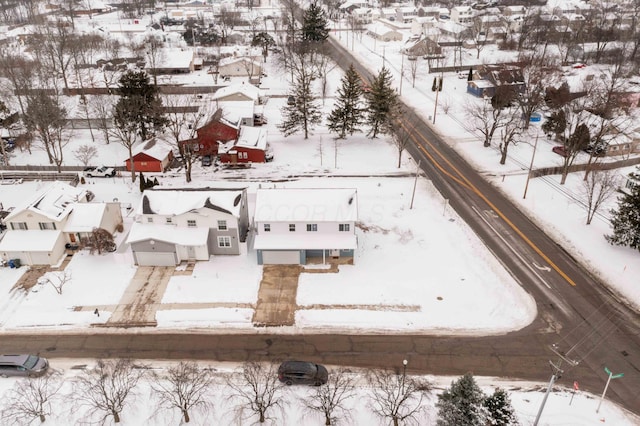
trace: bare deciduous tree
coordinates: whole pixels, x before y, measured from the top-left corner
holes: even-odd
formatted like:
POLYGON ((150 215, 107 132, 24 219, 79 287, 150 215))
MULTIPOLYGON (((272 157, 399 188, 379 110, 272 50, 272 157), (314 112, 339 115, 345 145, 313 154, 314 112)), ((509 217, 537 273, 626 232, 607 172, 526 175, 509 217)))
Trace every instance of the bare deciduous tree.
POLYGON ((99 421, 103 422, 112 415, 114 423, 119 423, 122 410, 136 397, 135 390, 138 383, 146 374, 145 368, 136 366, 129 359, 119 359, 117 360, 98 360, 94 367, 86 371, 75 379, 75 390, 74 396, 80 406, 87 407, 87 419, 93 419, 97 417, 99 421))
POLYGON ((1 417, 5 424, 30 424, 37 419, 41 422, 45 422, 48 416, 52 415, 52 406, 56 405, 58 399, 60 399, 59 392, 63 384, 60 373, 51 371, 40 377, 17 381, 11 390, 4 394, 3 399, 3 408, 1 413, 1 417))
POLYGON ((62 271, 53 271, 46 274, 44 278, 55 290, 58 294, 62 295, 64 286, 72 280, 72 276, 71 271, 64 270, 62 271))
POLYGON ((278 381, 277 371, 274 364, 266 364, 255 362, 248 362, 243 365, 242 370, 227 378, 227 383, 231 392, 229 399, 239 401, 235 408, 236 414, 238 418, 241 422, 251 418, 258 418, 258 423, 265 423, 270 417, 271 411, 278 409, 282 410, 285 402, 281 396, 281 387, 278 381))
POLYGON ((465 109, 466 115, 471 121, 471 125, 483 135, 484 139, 483 143, 485 147, 490 147, 493 136, 498 129, 504 126, 504 119, 502 116, 502 108, 494 108, 491 103, 485 100, 481 100, 466 104, 465 109))
POLYGON ((592 171, 583 182, 583 192, 586 198, 587 216, 586 224, 589 225, 600 207, 601 207, 619 187, 619 179, 617 173, 606 170, 604 171, 592 171))
POLYGON ((399 372, 393 371, 371 370, 368 375, 368 380, 371 387, 371 406, 374 412, 381 418, 390 420, 394 426, 398 426, 401 422, 404 424, 411 423, 420 424, 420 416, 427 408, 421 404, 423 400, 431 390, 432 386, 428 381, 418 379, 399 372))
POLYGON ((411 134, 410 130, 408 126, 412 127, 412 123, 408 123, 406 120, 402 120, 402 114, 400 108, 396 114, 396 119, 392 121, 391 128, 391 133, 393 142, 397 150, 398 154, 398 162, 397 167, 400 168, 401 166, 401 160, 403 152, 411 141, 411 134))
POLYGON ((522 132, 522 121, 519 110, 516 109, 515 111, 511 111, 507 116, 504 126, 500 133, 500 139, 499 150, 501 154, 500 161, 501 166, 505 164, 509 147, 512 143, 515 145, 517 136, 522 132))
POLYGON ((63 160, 64 148, 69 143, 69 136, 66 132, 67 110, 60 105, 58 96, 49 96, 43 91, 37 91, 28 96, 27 104, 27 113, 25 117, 25 123, 30 131, 35 131, 39 136, 43 147, 49 158, 49 162, 56 165, 60 174, 63 160))
POLYGON ((326 426, 336 424, 343 420, 350 420, 350 415, 349 410, 345 406, 346 401, 354 396, 354 380, 349 371, 345 369, 340 369, 336 371, 332 371, 325 385, 314 387, 311 396, 303 400, 303 404, 307 410, 315 414, 323 415, 326 426))
POLYGON ((415 82, 417 74, 418 66, 418 58, 414 56, 415 57, 409 57, 409 65, 410 73, 412 81, 412 87, 415 87, 415 82))
POLYGON ((98 153, 97 147, 85 144, 80 146, 73 152, 76 159, 82 163, 86 168, 93 158, 95 158, 98 153))
POLYGON ((213 379, 210 368, 203 368, 194 362, 181 362, 176 366, 170 367, 165 374, 160 375, 156 374, 153 375, 151 386, 157 399, 159 409, 171 410, 178 409, 185 423, 190 423, 190 412, 198 411, 207 414, 213 407, 212 403, 208 401, 208 394, 213 383, 213 379))

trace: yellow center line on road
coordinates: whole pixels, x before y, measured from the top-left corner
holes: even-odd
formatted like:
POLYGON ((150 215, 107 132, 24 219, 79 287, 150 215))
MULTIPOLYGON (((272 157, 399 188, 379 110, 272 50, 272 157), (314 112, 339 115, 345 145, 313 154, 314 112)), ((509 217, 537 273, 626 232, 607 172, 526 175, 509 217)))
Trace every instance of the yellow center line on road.
POLYGON ((471 190, 485 202, 515 233, 541 257, 567 282, 572 286, 576 287, 576 283, 565 273, 513 223, 479 190, 429 141, 421 134, 411 131, 416 127, 412 125, 409 129, 404 120, 401 120, 401 124, 409 134, 412 140, 438 170, 462 186, 471 190), (420 139, 434 151, 460 178, 454 176, 443 168, 441 164, 428 152, 420 141, 416 139, 416 133, 420 136, 420 139))

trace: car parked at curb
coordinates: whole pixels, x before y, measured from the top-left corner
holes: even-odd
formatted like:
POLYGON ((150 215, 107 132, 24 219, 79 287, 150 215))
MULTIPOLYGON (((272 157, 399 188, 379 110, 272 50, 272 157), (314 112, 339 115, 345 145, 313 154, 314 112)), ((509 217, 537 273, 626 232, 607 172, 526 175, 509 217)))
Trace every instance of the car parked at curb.
POLYGON ((563 157, 567 157, 567 153, 565 147, 560 145, 558 146, 554 146, 552 149, 553 152, 563 157))
POLYGON ((302 361, 285 361, 280 366, 278 370, 278 377, 279 381, 287 385, 300 384, 305 384, 309 385, 320 386, 327 383, 328 379, 328 371, 324 366, 310 362, 302 361))
POLYGON ((208 167, 212 165, 212 156, 210 155, 203 155, 201 159, 201 165, 204 167, 208 167))
POLYGON ((114 177, 116 173, 115 168, 104 166, 99 167, 86 167, 83 171, 84 176, 89 177, 114 177))
POLYGON ((22 377, 36 377, 44 375, 47 371, 49 366, 48 360, 37 355, 23 354, 9 354, 5 355, 0 355, 0 377, 11 377, 15 376, 22 377))

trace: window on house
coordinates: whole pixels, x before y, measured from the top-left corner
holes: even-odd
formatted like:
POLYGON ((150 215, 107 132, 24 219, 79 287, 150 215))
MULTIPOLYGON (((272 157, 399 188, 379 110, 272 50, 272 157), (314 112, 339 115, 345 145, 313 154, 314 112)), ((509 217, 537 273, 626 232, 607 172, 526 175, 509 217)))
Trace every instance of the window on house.
POLYGON ((56 228, 55 223, 49 222, 40 222, 39 225, 40 229, 43 230, 55 230, 56 228))
POLYGON ((350 228, 350 225, 348 224, 339 224, 339 232, 349 232, 350 228))
POLYGON ((295 224, 289 224, 289 231, 291 232, 295 232, 296 228, 295 224))
POLYGON ((217 237, 218 243, 218 247, 231 247, 231 240, 229 236, 219 236, 217 237))
POLYGON ((187 220, 187 226, 190 227, 196 227, 196 221, 194 220, 187 220))
POLYGON ((271 230, 270 224, 264 224, 263 226, 264 232, 270 232, 271 230))
POLYGON ((217 220, 218 230, 227 230, 227 224, 226 220, 217 220))
POLYGON ((172 219, 171 217, 167 217, 166 220, 166 224, 172 224, 172 219))
POLYGON ((12 230, 28 230, 28 228, 26 222, 11 222, 11 226, 12 230))
POLYGON ((316 232, 317 230, 317 224, 307 224, 306 226, 307 232, 316 232))
POLYGON ((153 223, 153 217, 147 217, 147 222, 149 223, 153 223))

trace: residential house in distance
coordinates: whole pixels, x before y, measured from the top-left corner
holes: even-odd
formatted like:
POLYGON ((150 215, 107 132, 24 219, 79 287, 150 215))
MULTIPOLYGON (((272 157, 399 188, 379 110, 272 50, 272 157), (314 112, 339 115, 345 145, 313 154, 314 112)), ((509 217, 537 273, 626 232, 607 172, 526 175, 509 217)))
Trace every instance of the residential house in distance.
MULTIPOLYGON (((169 166, 173 158, 172 149, 170 145, 155 138, 141 142, 133 147, 132 154, 134 170, 137 172, 164 172, 169 166)), ((127 171, 131 171, 131 163, 129 157, 125 161, 125 166, 127 171)))
POLYGON ((250 77, 248 78, 260 76, 263 70, 262 68, 262 64, 253 58, 249 57, 230 57, 219 60, 218 71, 221 76, 250 77))
POLYGON ((478 97, 493 97, 498 86, 510 86, 517 93, 523 90, 525 86, 524 77, 520 68, 516 66, 512 66, 504 64, 497 65, 479 65, 473 75, 473 80, 467 82, 467 92, 478 97))
POLYGON ((240 132, 240 123, 229 120, 223 116, 223 111, 220 107, 204 125, 197 129, 196 128, 197 138, 187 140, 179 142, 183 145, 188 143, 191 147, 191 151, 200 155, 207 155, 218 156, 218 144, 237 139, 240 132))
POLYGON ((353 188, 306 188, 304 189, 259 189, 256 194, 255 211, 253 221, 256 234, 253 246, 257 253, 257 264, 287 264, 326 263, 331 259, 341 259, 349 263, 353 263, 357 242, 354 228, 358 218, 357 203, 357 190, 353 188))
POLYGON ((146 63, 145 70, 150 74, 154 74, 158 75, 163 74, 188 74, 194 71, 194 66, 195 54, 193 50, 189 49, 160 49, 157 54, 154 62, 148 61, 146 63))
POLYGON ((469 6, 456 6, 451 9, 451 21, 458 24, 467 26, 472 24, 475 15, 475 11, 469 6))
POLYGON ((25 205, 16 207, 4 218, 4 222, 7 227, 7 233, 0 242, 0 254, 4 260, 19 259, 22 264, 33 265, 54 265, 59 263, 65 255, 65 245, 67 241, 63 231, 74 208, 77 204, 86 203, 93 198, 93 194, 89 191, 71 186, 62 182, 55 182, 27 201, 25 205))
POLYGON ((376 39, 382 41, 401 41, 403 37, 401 33, 395 29, 391 28, 380 21, 367 25, 367 34, 376 39))
POLYGON ((267 141, 267 130, 259 127, 242 127, 238 139, 234 141, 230 141, 219 145, 218 150, 219 159, 223 163, 229 163, 233 164, 242 163, 262 163, 271 161, 274 157, 270 146, 267 141))
POLYGON ((221 188, 197 188, 171 189, 153 188, 145 191, 135 212, 135 221, 131 228, 127 239, 134 258, 134 263, 140 266, 173 266, 185 261, 208 260, 211 255, 236 255, 241 253, 243 244, 246 240, 249 224, 246 188, 237 189, 221 188))
POLYGON ((67 221, 63 229, 65 236, 65 241, 71 245, 82 245, 89 242, 92 233, 95 228, 101 228, 113 235, 122 225, 123 221, 121 210, 121 206, 119 202, 93 202, 89 203, 75 203, 67 221))

